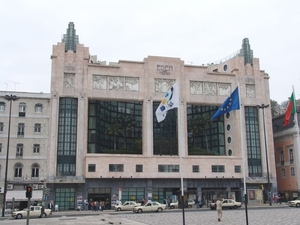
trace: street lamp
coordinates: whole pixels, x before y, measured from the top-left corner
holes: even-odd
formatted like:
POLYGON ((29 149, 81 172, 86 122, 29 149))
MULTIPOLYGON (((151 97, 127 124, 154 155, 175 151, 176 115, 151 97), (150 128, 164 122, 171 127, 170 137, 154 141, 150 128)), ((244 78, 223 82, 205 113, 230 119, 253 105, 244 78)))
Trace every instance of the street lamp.
POLYGON ((269 107, 269 104, 265 105, 266 104, 260 104, 262 105, 257 105, 258 110, 259 109, 262 109, 263 115, 263 123, 264 135, 265 149, 266 159, 267 175, 268 184, 267 188, 268 192, 268 198, 270 206, 272 205, 271 195, 270 184, 269 168, 268 161, 267 144, 266 134, 265 123, 265 116, 264 109, 269 107))
POLYGON ((9 116, 8 131, 7 149, 6 160, 5 174, 4 183, 3 203, 2 206, 2 217, 4 217, 5 213, 6 200, 7 186, 7 178, 8 168, 9 150, 10 134, 11 116, 12 101, 14 101, 18 99, 17 96, 13 95, 5 95, 4 98, 8 101, 10 102, 9 116))

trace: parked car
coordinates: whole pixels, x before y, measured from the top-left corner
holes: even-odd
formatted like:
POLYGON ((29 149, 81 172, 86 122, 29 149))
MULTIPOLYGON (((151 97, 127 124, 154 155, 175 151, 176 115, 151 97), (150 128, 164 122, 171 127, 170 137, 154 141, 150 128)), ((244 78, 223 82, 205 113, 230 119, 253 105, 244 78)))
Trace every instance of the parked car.
MULTIPOLYGON (((236 209, 242 207, 242 203, 240 202, 238 202, 232 199, 223 199, 222 202, 222 209, 236 209)), ((216 203, 211 203, 210 206, 211 210, 215 210, 216 208, 216 203)))
POLYGON ((289 200, 287 204, 291 207, 300 207, 300 197, 297 198, 297 199, 290 201, 289 200))
MULTIPOLYGON (((188 208, 191 208, 195 205, 195 201, 191 199, 188 199, 188 208)), ((178 202, 173 202, 175 203, 170 203, 170 209, 173 209, 178 208, 178 202)))
MULTIPOLYGON (((30 206, 29 211, 29 216, 30 218, 37 217, 43 218, 48 216, 52 214, 52 211, 49 209, 44 209, 44 213, 42 215, 41 212, 41 206, 30 206)), ((19 211, 15 211, 12 213, 12 217, 14 217, 16 219, 20 219, 24 217, 27 217, 27 213, 28 209, 27 208, 19 211)))
POLYGON ((116 205, 115 208, 116 211, 132 211, 135 206, 140 206, 141 204, 142 203, 137 203, 133 201, 125 201, 124 203, 120 205, 116 205))
POLYGON ((166 209, 167 209, 167 205, 166 204, 162 204, 158 202, 157 202, 153 201, 155 202, 150 202, 142 206, 140 205, 141 206, 136 206, 133 208, 133 212, 139 213, 146 212, 161 212, 166 209))

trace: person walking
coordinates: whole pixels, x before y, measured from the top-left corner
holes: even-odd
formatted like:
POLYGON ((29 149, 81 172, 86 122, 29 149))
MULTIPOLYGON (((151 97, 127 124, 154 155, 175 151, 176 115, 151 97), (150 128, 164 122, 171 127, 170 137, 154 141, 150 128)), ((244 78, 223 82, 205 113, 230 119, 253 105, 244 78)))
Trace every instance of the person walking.
POLYGON ((223 214, 222 211, 222 203, 220 198, 218 198, 218 200, 216 202, 216 208, 218 215, 218 220, 220 223, 223 214))

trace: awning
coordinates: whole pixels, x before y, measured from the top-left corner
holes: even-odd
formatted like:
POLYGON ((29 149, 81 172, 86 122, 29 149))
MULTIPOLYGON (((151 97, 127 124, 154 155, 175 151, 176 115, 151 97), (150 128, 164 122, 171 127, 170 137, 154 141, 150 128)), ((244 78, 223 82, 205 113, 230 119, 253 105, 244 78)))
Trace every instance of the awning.
MULTIPOLYGON (((14 201, 27 201, 28 199, 26 197, 26 190, 8 190, 6 196, 6 201, 12 201, 13 197, 14 199, 14 201)), ((43 190, 33 190, 32 192, 32 196, 31 201, 42 201, 43 190)))

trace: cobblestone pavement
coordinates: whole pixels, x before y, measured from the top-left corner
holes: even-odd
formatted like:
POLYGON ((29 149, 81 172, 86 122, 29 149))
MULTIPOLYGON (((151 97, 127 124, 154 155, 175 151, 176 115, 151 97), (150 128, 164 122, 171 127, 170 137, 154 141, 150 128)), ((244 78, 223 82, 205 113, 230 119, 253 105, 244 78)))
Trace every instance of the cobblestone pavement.
MULTIPOLYGON (((183 220, 183 214, 181 210, 173 211, 168 211, 160 213, 115 213, 107 211, 101 212, 102 213, 95 212, 95 215, 87 215, 83 214, 79 216, 72 215, 64 216, 50 217, 42 219, 30 219, 29 224, 32 225, 72 225, 70 224, 79 225, 83 225, 87 224, 92 225, 96 224, 101 225, 113 224, 132 225, 201 225, 211 225, 215 224, 232 225, 242 225, 246 224, 246 212, 244 208, 240 209, 234 210, 223 210, 223 216, 221 222, 217 222, 217 212, 214 210, 208 210, 208 209, 196 211, 186 210, 184 214, 186 220, 183 220)), ((291 225, 300 225, 300 208, 292 208, 287 206, 285 207, 270 207, 250 209, 247 210, 248 214, 248 225, 280 225, 284 224, 291 225)), ((1 218, 0 223, 2 225, 22 225, 26 224, 26 219, 17 220, 10 218, 1 218)))

